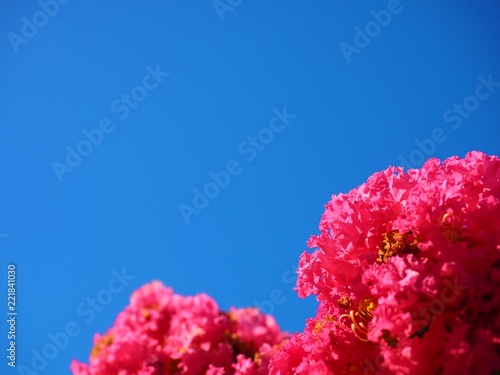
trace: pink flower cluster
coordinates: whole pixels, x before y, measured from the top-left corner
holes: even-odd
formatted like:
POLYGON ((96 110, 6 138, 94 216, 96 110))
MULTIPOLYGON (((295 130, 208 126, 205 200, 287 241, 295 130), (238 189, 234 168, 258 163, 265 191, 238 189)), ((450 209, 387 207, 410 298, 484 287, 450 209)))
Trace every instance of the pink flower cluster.
POLYGON ((316 250, 311 254, 305 252, 301 255, 298 273, 297 291, 301 297, 316 295, 320 303, 316 317, 307 321, 304 333, 295 334, 271 360, 269 371, 271 375, 302 374, 459 374, 492 375, 500 373, 500 159, 478 152, 471 152, 463 159, 452 157, 441 163, 436 159, 429 160, 420 168, 404 173, 402 168, 391 167, 370 177, 366 183, 348 193, 334 196, 328 204, 320 222, 320 235, 311 237, 308 245, 316 250))
POLYGON ((130 304, 118 317, 113 327, 103 335, 96 335, 89 365, 73 361, 71 368, 74 375, 165 375, 169 374, 216 375, 288 375, 379 374, 500 375, 500 158, 473 151, 463 159, 452 157, 441 163, 433 158, 421 167, 404 173, 402 168, 391 167, 370 177, 366 183, 348 193, 332 196, 320 221, 320 235, 311 237, 308 244, 315 252, 301 254, 298 273, 297 291, 301 297, 316 295, 320 303, 316 317, 307 320, 304 332, 288 336, 282 333, 273 318, 251 308, 221 312, 215 301, 205 294, 188 297, 177 295, 156 280, 133 293, 130 304))
POLYGON ((214 375, 264 375, 268 373, 269 360, 287 336, 281 332, 273 317, 261 313, 255 308, 237 309, 232 308, 229 312, 222 312, 213 299, 204 294, 186 297, 175 294, 159 282, 155 281, 135 291, 132 296, 130 305, 118 316, 113 327, 103 335, 96 335, 89 365, 73 361, 71 368, 74 375, 165 375, 169 374, 214 375))

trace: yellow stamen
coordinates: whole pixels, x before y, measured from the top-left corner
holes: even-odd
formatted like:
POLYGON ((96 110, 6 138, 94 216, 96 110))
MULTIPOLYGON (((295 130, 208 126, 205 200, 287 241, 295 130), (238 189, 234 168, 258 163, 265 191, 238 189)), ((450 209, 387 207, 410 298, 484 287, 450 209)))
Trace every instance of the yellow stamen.
POLYGON ((314 329, 314 334, 318 334, 323 328, 324 327, 324 323, 329 322, 333 322, 334 320, 332 316, 331 315, 327 315, 320 321, 316 322, 314 329))
POLYGON ((318 332, 322 330, 323 326, 323 322, 321 321, 317 321, 319 322, 316 322, 314 329, 314 334, 318 334, 318 332))
POLYGON ((337 301, 340 307, 345 309, 349 309, 352 305, 352 302, 350 298, 346 296, 341 296, 337 301))
POLYGON ((374 315, 370 312, 375 309, 376 305, 372 298, 366 298, 359 302, 358 311, 350 310, 349 314, 343 314, 338 318, 339 323, 343 325, 342 320, 347 317, 351 323, 350 328, 357 338, 364 342, 368 341, 367 337, 368 329, 368 324, 372 319, 374 315))
POLYGON ((92 349, 91 354, 92 357, 97 357, 101 352, 112 344, 114 339, 114 334, 112 333, 108 333, 110 334, 106 334, 100 338, 92 349))
POLYGON ((154 304, 150 306, 146 306, 142 309, 141 314, 145 319, 149 319, 151 316, 151 310, 158 310, 159 306, 156 304, 154 304))
POLYGON ((441 231, 445 237, 449 242, 455 242, 461 239, 461 234, 460 230, 461 226, 461 220, 459 216, 453 213, 445 213, 438 221, 438 226, 441 231))
POLYGON ((391 232, 383 234, 383 239, 378 252, 378 256, 376 261, 380 263, 385 263, 387 259, 393 256, 413 253, 414 254, 418 252, 418 246, 417 248, 418 241, 415 235, 414 237, 412 230, 402 234, 397 231, 391 231, 391 232))

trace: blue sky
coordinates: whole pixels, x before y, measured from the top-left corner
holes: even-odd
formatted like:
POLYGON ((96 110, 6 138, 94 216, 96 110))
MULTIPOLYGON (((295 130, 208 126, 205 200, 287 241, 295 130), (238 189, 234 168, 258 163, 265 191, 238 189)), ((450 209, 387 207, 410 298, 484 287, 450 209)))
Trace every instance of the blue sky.
MULTIPOLYGON (((274 314, 283 329, 293 332, 303 329, 305 318, 315 315, 316 299, 299 300, 294 291, 294 269, 310 235, 316 233, 323 208, 333 194, 348 191, 365 181, 371 174, 394 164, 418 168, 427 157, 464 156, 470 149, 499 154, 500 86, 499 4, 495 1, 373 1, 369 2, 309 1, 254 2, 242 1, 117 2, 43 0, 39 2, 2 1, 0 31, 0 156, 1 170, 0 264, 4 277, 2 312, 7 313, 7 265, 16 265, 16 369, 9 367, 5 357, 0 364, 1 374, 68 374, 72 358, 87 361, 94 332, 104 332, 127 303, 132 291, 156 278, 183 294, 207 293, 215 298, 222 309, 255 305, 274 314)), ((7 314, 0 332, 2 350, 9 349, 7 314)))

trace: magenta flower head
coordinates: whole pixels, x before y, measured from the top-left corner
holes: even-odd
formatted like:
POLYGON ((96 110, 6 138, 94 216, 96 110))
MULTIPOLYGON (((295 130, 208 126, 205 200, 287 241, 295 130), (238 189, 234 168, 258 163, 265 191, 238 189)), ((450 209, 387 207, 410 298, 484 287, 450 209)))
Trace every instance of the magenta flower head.
POLYGON ((367 182, 346 194, 333 195, 320 221, 320 235, 310 237, 308 245, 316 250, 301 255, 298 272, 297 291, 301 297, 316 295, 320 303, 316 317, 307 321, 304 333, 295 334, 271 360, 270 374, 389 374, 492 375, 500 373, 500 159, 477 152, 471 152, 463 159, 452 157, 442 162, 432 158, 421 167, 404 173, 402 168, 391 167, 370 177, 367 182))
POLYGON ((220 311, 215 301, 205 294, 186 297, 174 294, 172 290, 156 280, 133 292, 130 304, 117 318, 113 327, 103 335, 96 334, 88 365, 75 361, 70 365, 74 375, 167 375, 171 374, 210 375, 264 375, 268 373, 269 360, 287 336, 281 332, 274 319, 253 308, 239 309, 232 308, 228 313, 220 311))

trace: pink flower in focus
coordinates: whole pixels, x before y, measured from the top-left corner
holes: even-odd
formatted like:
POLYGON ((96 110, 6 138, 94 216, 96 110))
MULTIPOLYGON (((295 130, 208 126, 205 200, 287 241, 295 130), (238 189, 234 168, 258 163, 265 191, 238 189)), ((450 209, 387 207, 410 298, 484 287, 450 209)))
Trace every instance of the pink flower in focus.
POLYGON ((299 374, 500 374, 500 160, 495 156, 488 156, 480 152, 471 152, 463 159, 452 157, 441 163, 436 158, 428 161, 420 168, 404 173, 402 168, 391 167, 370 177, 366 183, 348 193, 333 196, 321 218, 319 235, 311 237, 307 245, 317 249, 311 254, 304 252, 299 262, 297 290, 300 297, 316 295, 320 303, 317 316, 307 322, 304 333, 295 334, 271 360, 269 371, 273 375, 299 374))

